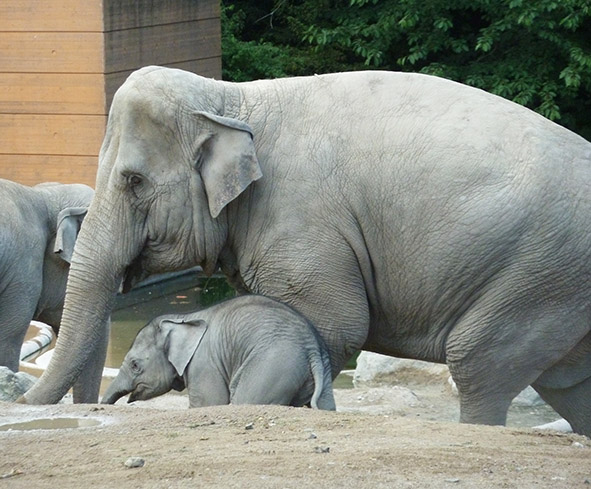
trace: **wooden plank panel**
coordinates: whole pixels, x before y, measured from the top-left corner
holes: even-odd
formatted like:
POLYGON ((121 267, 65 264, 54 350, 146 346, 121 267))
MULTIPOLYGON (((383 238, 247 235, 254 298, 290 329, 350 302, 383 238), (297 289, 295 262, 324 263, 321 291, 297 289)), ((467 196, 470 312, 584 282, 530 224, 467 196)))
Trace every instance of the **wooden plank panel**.
POLYGON ((42 115, 14 114, 0 114, 0 154, 34 154, 73 155, 97 155, 104 135, 106 116, 88 115, 42 115))
POLYGON ((11 180, 28 185, 32 185, 43 182, 84 183, 93 187, 95 183, 98 160, 97 156, 64 156, 42 155, 0 155, 0 178, 11 180))
POLYGON ((105 33, 105 73, 111 73, 135 69, 148 65, 161 65, 182 62, 199 58, 221 56, 221 39, 219 19, 208 19, 204 20, 112 32, 105 33))
POLYGON ((103 31, 102 2, 93 0, 0 0, 0 31, 94 31, 99 32, 103 31))
POLYGON ((105 31, 117 30, 150 26, 189 21, 201 19, 220 18, 219 0, 104 0, 104 19, 105 31))
POLYGON ((60 32, 51 33, 37 32, 0 32, 0 72, 28 72, 75 73, 103 73, 103 33, 82 33, 60 32))
POLYGON ((46 113, 63 114, 105 114, 104 81, 104 74, 72 74, 2 73, 0 77, 0 113, 17 113, 42 114, 46 113))
MULTIPOLYGON (((205 77, 221 79, 221 56, 211 58, 192 60, 179 63, 166 63, 164 66, 181 69, 195 73, 205 77)), ((110 106, 115 92, 124 82, 127 78, 134 70, 128 70, 124 71, 105 75, 105 89, 106 93, 107 111, 110 106)))

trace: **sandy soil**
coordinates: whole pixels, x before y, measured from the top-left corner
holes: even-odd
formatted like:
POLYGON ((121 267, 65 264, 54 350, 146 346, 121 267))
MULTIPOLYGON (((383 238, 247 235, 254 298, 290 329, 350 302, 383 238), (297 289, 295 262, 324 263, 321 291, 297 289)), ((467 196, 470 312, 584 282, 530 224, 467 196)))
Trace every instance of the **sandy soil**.
POLYGON ((582 436, 518 427, 539 425, 556 417, 548 408, 512 408, 508 428, 456 424, 458 411, 457 400, 441 383, 422 383, 412 378, 406 385, 383 385, 334 391, 339 409, 337 413, 273 406, 223 406, 212 408, 186 409, 186 397, 169 395, 143 404, 107 406, 83 405, 28 406, 0 403, 0 425, 38 419, 75 418, 93 426, 59 429, 0 431, 0 488, 173 488, 198 487, 249 488, 451 488, 591 488, 591 440, 582 436), (134 462, 142 467, 126 467, 134 462))

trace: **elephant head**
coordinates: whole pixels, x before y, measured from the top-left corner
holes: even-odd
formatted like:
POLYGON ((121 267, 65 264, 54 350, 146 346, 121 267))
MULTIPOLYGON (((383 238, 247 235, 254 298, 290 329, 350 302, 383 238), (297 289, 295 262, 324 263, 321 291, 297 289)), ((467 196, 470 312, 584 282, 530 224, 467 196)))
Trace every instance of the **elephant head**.
POLYGON ((214 271, 227 236, 227 206, 262 175, 255 151, 251 129, 238 119, 225 102, 236 97, 229 92, 232 86, 179 70, 148 67, 132 74, 116 93, 110 110, 105 137, 100 151, 95 196, 81 230, 72 259, 60 335, 53 358, 43 376, 20 402, 35 403, 56 403, 77 380, 74 390, 74 402, 96 402, 108 334, 108 322, 116 294, 122 283, 124 292, 148 274, 185 269, 199 264, 208 275, 214 271))
POLYGON ((173 389, 181 391, 185 388, 183 377, 186 368, 198 347, 207 329, 206 323, 201 320, 189 321, 176 320, 164 316, 155 319, 140 331, 125 358, 117 376, 112 382, 105 393, 101 402, 105 404, 112 404, 125 395, 130 394, 128 402, 151 399, 167 392, 173 389))

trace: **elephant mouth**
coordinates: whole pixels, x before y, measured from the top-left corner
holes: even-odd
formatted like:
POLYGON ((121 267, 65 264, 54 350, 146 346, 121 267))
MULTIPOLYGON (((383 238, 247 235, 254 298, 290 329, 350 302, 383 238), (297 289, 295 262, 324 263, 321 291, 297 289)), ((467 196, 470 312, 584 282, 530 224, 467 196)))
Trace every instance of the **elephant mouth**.
POLYGON ((171 388, 179 392, 181 392, 186 388, 185 383, 182 377, 178 376, 176 376, 173 382, 171 388))
POLYGON ((123 281, 122 289, 122 293, 125 294, 129 292, 133 287, 143 280, 149 276, 149 273, 147 272, 142 264, 142 258, 141 254, 136 258, 135 258, 125 271, 123 281))
POLYGON ((142 385, 138 385, 130 394, 128 398, 127 403, 132 403, 138 400, 145 400, 146 398, 145 393, 145 389, 142 385))
POLYGON ((161 386, 153 386, 146 384, 141 383, 136 386, 133 391, 130 392, 127 403, 131 403, 139 400, 143 401, 151 399, 167 392, 167 389, 162 390, 161 386))
POLYGON ((108 393, 110 392, 105 393, 105 394, 101 400, 101 404, 115 404, 119 399, 128 394, 128 390, 122 389, 117 391, 108 393))

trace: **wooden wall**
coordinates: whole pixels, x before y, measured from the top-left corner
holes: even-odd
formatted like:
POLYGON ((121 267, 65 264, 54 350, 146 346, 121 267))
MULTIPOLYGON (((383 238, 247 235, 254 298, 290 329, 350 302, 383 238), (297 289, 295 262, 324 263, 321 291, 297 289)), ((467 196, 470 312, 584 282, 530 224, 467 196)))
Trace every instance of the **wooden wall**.
POLYGON ((0 0, 0 177, 28 184, 46 181, 81 182, 94 185, 98 154, 104 131, 109 106, 115 91, 133 70, 149 64, 156 64, 177 67, 215 78, 221 78, 221 44, 218 0, 0 0))

